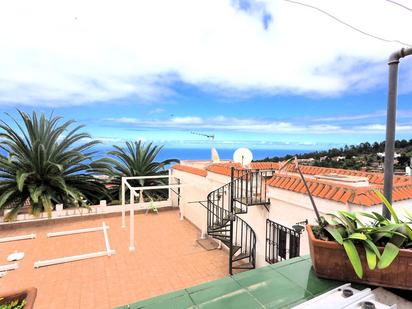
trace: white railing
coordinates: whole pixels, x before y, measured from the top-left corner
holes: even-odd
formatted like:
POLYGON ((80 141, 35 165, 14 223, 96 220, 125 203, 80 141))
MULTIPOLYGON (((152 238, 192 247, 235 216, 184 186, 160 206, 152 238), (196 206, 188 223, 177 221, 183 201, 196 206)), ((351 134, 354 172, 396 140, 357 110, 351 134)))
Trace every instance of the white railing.
MULTIPOLYGON (((100 205, 94 205, 87 208, 69 208, 61 210, 56 210, 51 212, 51 218, 48 217, 47 213, 42 213, 38 216, 34 216, 31 214, 19 214, 13 221, 9 222, 4 222, 4 217, 0 217, 0 225, 5 224, 12 224, 18 222, 23 222, 40 221, 45 220, 66 218, 88 216, 98 215, 102 214, 121 213, 125 210, 129 210, 132 204, 127 204, 123 207, 122 205, 112 205, 108 206, 103 203, 100 205)), ((154 201, 156 208, 173 207, 172 202, 168 200, 163 201, 154 201)), ((134 205, 134 210, 145 210, 150 209, 151 202, 145 202, 143 203, 138 203, 134 205)))

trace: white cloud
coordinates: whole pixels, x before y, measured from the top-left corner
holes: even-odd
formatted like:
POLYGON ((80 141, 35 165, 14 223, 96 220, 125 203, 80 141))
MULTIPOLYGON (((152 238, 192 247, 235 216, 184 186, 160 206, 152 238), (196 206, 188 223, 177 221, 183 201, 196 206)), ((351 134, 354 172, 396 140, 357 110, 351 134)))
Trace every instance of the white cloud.
MULTIPOLYGON (((386 60, 389 54, 401 45, 381 42, 358 33, 314 10, 282 1, 256 1, 247 12, 230 0, 206 0, 202 1, 182 0, 114 1, 80 0, 66 1, 39 0, 26 2, 14 1, 1 1, 0 9, 0 104, 66 105, 133 97, 145 100, 155 100, 174 93, 170 86, 175 80, 227 94, 256 92, 335 95, 346 91, 363 90, 386 83, 386 60), (266 30, 261 20, 266 16, 272 17, 266 30)), ((410 12, 383 0, 312 0, 304 2, 320 7, 363 30, 385 38, 409 41, 412 22, 410 12)), ((412 66, 405 66, 404 75, 412 75, 412 66)), ((401 91, 412 91, 409 86, 401 91)))
MULTIPOLYGON (((193 117, 189 116, 185 117, 166 119, 153 119, 149 120, 134 118, 115 118, 103 119, 107 123, 119 123, 128 125, 139 128, 150 128, 154 129, 163 128, 192 130, 227 131, 231 131, 250 132, 263 134, 268 133, 295 134, 332 134, 336 135, 355 134, 362 132, 362 134, 380 134, 385 133, 386 125, 379 123, 364 125, 334 125, 327 123, 297 123, 249 118, 238 118, 219 116, 207 118, 193 117)), ((412 133, 412 126, 403 124, 397 125, 397 131, 401 133, 412 133)))
POLYGON ((202 119, 199 117, 175 117, 170 120, 172 123, 185 125, 190 124, 198 124, 202 123, 202 119))

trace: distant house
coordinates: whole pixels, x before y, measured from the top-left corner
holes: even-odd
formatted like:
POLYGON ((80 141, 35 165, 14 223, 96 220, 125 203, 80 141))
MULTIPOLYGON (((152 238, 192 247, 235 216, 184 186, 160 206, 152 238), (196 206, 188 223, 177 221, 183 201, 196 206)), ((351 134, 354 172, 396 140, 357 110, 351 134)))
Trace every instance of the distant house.
MULTIPOLYGON (((377 153, 377 156, 381 158, 384 158, 385 157, 385 153, 381 152, 377 153)), ((394 158, 398 158, 402 155, 400 154, 395 152, 394 154, 394 158)))
POLYGON ((346 157, 344 156, 335 156, 337 157, 333 157, 332 160, 333 161, 340 162, 338 161, 345 160, 346 157))
POLYGON ((298 159, 298 162, 301 163, 311 164, 312 163, 316 160, 315 159, 311 157, 312 158, 306 158, 298 159))

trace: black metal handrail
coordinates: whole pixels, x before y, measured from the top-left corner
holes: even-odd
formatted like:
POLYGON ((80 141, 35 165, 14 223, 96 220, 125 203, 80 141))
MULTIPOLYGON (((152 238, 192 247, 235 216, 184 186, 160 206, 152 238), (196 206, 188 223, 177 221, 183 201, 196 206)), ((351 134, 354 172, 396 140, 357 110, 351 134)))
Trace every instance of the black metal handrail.
POLYGON ((266 239, 265 258, 266 262, 270 263, 274 263, 291 258, 296 257, 300 255, 300 244, 301 232, 287 227, 280 224, 267 219, 266 222, 266 239))
POLYGON ((262 172, 258 170, 234 170, 232 167, 231 178, 231 182, 209 193, 207 199, 207 231, 210 236, 223 242, 229 249, 229 273, 232 274, 233 269, 250 269, 255 268, 256 262, 256 235, 252 228, 243 220, 237 215, 247 213, 247 206, 257 205, 262 204, 266 206, 268 202, 266 199, 266 172, 262 172))

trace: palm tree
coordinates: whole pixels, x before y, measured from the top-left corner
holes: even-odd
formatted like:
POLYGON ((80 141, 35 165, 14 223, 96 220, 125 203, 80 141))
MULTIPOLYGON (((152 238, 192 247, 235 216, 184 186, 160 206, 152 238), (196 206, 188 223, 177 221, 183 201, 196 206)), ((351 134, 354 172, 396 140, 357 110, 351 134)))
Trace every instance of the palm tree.
MULTIPOLYGON (((111 165, 112 185, 111 193, 113 198, 120 197, 121 185, 121 177, 146 176, 153 176, 164 175, 168 172, 165 169, 166 166, 174 162, 180 162, 176 159, 170 159, 159 162, 155 161, 158 154, 164 146, 152 145, 152 143, 145 145, 140 141, 133 142, 126 142, 126 148, 114 145, 115 150, 108 153, 113 158, 106 158, 102 160, 111 165)), ((136 181, 130 180, 129 183, 134 186, 152 186, 156 185, 167 184, 166 178, 164 179, 141 179, 136 181)), ((149 191, 144 191, 141 197, 154 198, 164 197, 167 194, 167 190, 151 190, 149 191)))
POLYGON ((19 111, 22 123, 10 116, 14 122, 16 130, 3 121, 0 121, 0 150, 4 151, 6 155, 0 154, 0 209, 11 208, 8 219, 12 219, 26 203, 31 205, 32 213, 37 215, 44 210, 50 215, 54 204, 62 203, 64 207, 77 206, 84 206, 90 203, 95 203, 103 196, 107 195, 104 183, 93 176, 105 167, 103 163, 92 160, 92 147, 99 142, 94 140, 87 142, 81 142, 85 139, 90 139, 90 135, 79 131, 84 127, 80 125, 70 129, 74 121, 61 122, 61 117, 46 118, 43 112, 39 118, 34 111, 31 117, 26 113, 19 111))

